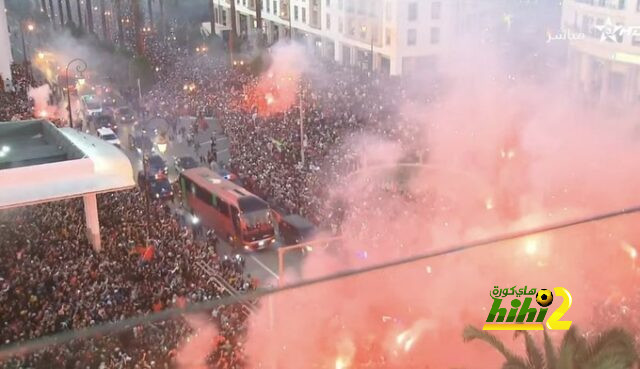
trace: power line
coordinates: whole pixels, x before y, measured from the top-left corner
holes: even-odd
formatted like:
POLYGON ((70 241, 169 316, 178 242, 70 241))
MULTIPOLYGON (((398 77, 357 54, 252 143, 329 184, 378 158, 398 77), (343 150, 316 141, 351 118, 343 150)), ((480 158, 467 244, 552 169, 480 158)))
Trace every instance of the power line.
POLYGON ((507 241, 532 235, 562 229, 640 212, 640 206, 635 206, 618 210, 525 230, 487 238, 436 251, 358 269, 352 269, 314 279, 299 282, 273 289, 261 289, 247 293, 241 296, 229 296, 224 298, 192 304, 184 308, 174 308, 147 315, 134 317, 78 330, 59 333, 23 342, 18 342, 0 347, 0 361, 15 355, 25 355, 55 345, 61 345, 74 340, 91 338, 112 334, 134 326, 167 320, 191 313, 196 313, 235 303, 243 303, 269 295, 285 291, 299 289, 305 287, 380 270, 387 269, 439 256, 456 253, 486 245, 507 241))

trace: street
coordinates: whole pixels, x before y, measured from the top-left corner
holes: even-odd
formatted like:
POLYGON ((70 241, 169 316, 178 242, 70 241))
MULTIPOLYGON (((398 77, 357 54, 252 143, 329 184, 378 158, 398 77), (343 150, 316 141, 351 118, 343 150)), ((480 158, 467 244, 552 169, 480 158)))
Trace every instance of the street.
MULTIPOLYGON (((217 124, 213 119, 208 119, 208 130, 199 131, 196 138, 200 143, 200 151, 196 154, 194 147, 187 144, 186 140, 174 140, 169 142, 165 153, 158 153, 166 162, 169 167, 169 178, 172 183, 178 179, 178 173, 173 165, 175 157, 190 156, 199 161, 199 156, 209 150, 212 137, 215 133, 218 163, 222 164, 229 161, 228 141, 217 124)), ((245 273, 258 280, 262 286, 268 285, 273 286, 277 285, 278 275, 278 258, 276 249, 278 245, 277 242, 275 248, 248 253, 240 251, 244 256, 246 261, 245 273)), ((133 124, 120 124, 118 128, 118 135, 121 142, 121 149, 131 161, 135 178, 142 167, 142 156, 134 150, 130 149, 129 138, 133 131, 133 124)), ((221 257, 225 255, 232 256, 240 252, 234 250, 225 240, 220 240, 218 249, 221 257)), ((287 267, 298 267, 302 257, 294 256, 290 253, 285 258, 287 267)), ((147 121, 140 121, 144 125, 156 125, 165 123, 163 118, 155 117, 147 121)), ((177 131, 181 128, 187 129, 193 118, 181 118, 178 122, 177 131)))

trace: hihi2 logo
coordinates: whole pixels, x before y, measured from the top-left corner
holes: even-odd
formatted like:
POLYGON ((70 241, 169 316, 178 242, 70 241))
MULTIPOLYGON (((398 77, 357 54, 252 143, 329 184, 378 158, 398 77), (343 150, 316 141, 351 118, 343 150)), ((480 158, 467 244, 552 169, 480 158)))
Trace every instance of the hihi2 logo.
POLYGON ((572 321, 561 321, 562 316, 568 311, 572 303, 572 299, 569 291, 562 287, 555 287, 553 291, 546 289, 541 289, 536 292, 535 288, 527 291, 527 286, 516 291, 516 287, 500 289, 496 285, 490 293, 493 300, 492 306, 482 330, 544 330, 543 321, 549 330, 569 330, 572 321), (556 297, 562 297, 562 303, 554 305, 555 309, 547 318, 548 311, 554 300, 554 292, 556 297), (514 296, 511 300, 509 309, 502 305, 504 298, 514 296), (539 307, 535 307, 536 302, 539 307))

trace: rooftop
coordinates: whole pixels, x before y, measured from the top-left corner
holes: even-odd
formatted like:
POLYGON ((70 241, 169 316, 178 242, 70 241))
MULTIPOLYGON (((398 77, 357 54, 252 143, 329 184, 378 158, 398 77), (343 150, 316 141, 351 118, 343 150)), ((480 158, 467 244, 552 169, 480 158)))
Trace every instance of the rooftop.
POLYGON ((131 163, 125 154, 113 145, 98 138, 69 128, 57 128, 45 119, 15 122, 0 122, 0 209, 81 196, 85 194, 115 191, 130 188, 135 185, 131 163))
POLYGON ((47 124, 42 121, 24 121, 22 122, 14 122, 0 123, 0 166, 0 170, 59 162, 83 158, 85 154, 69 141, 56 127, 49 123, 47 124))

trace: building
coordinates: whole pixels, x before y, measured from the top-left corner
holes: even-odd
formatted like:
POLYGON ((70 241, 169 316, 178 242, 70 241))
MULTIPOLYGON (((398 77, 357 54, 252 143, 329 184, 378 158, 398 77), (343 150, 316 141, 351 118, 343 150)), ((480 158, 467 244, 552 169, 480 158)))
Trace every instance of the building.
POLYGON ((133 188, 135 185, 131 163, 125 154, 114 146, 93 136, 68 128, 59 129, 49 122, 41 120, 14 122, 0 122, 0 209, 24 206, 72 198, 82 197, 84 202, 87 238, 98 252, 101 247, 100 230, 96 194, 133 188))
POLYGON ((626 104, 637 102, 640 96, 640 0, 564 0, 562 12, 562 31, 569 43, 568 63, 573 85, 590 101, 600 101, 604 100, 626 104))
POLYGON ((3 82, 8 78, 11 80, 12 79, 10 66, 12 62, 12 57, 10 40, 8 28, 7 17, 5 9, 5 0, 0 0, 0 76, 3 82))
MULTIPOLYGON (((459 0, 236 0, 237 35, 251 39, 260 33, 256 30, 256 6, 261 6, 262 32, 267 43, 271 44, 284 37, 288 37, 291 28, 293 38, 303 41, 316 55, 332 59, 342 64, 374 69, 392 75, 408 74, 415 69, 436 68, 439 55, 443 52, 446 41, 452 33, 455 5, 459 0)), ((223 33, 230 29, 230 0, 212 0, 216 11, 216 32, 223 33)))

